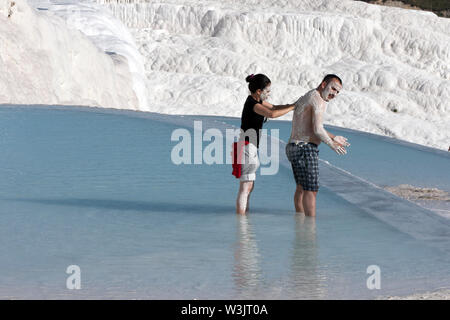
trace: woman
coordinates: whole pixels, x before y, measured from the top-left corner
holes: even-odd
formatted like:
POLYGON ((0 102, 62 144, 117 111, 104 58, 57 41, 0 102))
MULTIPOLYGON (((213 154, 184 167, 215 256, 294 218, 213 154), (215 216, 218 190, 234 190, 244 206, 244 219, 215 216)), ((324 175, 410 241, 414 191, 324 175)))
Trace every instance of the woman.
POLYGON ((243 108, 241 120, 241 136, 238 143, 234 143, 233 170, 233 175, 240 179, 240 185, 236 203, 236 214, 245 214, 248 209, 249 197, 254 187, 254 183, 256 176, 256 171, 259 167, 259 163, 257 151, 259 146, 260 134, 265 118, 276 118, 285 114, 294 109, 294 104, 274 106, 266 101, 270 95, 271 85, 270 79, 265 74, 252 74, 245 79, 249 83, 248 87, 251 94, 248 96, 243 108), (240 157, 241 151, 245 162, 241 164, 240 157))

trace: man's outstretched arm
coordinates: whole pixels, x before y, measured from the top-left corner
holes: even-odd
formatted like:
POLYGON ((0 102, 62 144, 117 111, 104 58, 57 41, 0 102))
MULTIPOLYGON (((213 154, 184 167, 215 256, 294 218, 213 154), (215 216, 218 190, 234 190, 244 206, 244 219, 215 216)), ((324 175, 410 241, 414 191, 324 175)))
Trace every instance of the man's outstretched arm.
POLYGON ((342 155, 347 153, 341 144, 334 142, 328 132, 324 129, 323 124, 323 118, 324 108, 321 107, 321 104, 316 102, 317 101, 312 101, 312 105, 313 109, 312 116, 313 129, 316 136, 317 136, 332 149, 337 153, 342 155))

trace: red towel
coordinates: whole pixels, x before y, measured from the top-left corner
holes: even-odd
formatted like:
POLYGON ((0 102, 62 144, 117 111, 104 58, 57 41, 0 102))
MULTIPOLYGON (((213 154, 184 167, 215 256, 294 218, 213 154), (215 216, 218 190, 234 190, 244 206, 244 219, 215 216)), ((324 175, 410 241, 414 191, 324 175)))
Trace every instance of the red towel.
POLYGON ((242 157, 243 149, 245 145, 249 144, 249 141, 238 141, 240 142, 235 142, 233 143, 232 162, 232 169, 233 167, 232 175, 234 175, 238 180, 241 176, 242 164, 242 157))

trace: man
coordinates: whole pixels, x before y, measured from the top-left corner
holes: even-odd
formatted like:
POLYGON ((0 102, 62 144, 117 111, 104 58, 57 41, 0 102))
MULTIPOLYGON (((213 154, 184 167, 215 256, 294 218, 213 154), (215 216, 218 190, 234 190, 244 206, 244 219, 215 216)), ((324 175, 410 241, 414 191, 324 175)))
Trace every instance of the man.
POLYGON ((318 181, 318 146, 321 142, 325 143, 337 153, 341 155, 347 154, 345 148, 350 145, 345 137, 339 136, 335 136, 324 129, 323 124, 323 119, 326 108, 326 103, 333 99, 338 95, 342 88, 342 80, 334 74, 330 74, 325 76, 320 85, 315 89, 308 92, 296 101, 292 123, 292 130, 288 145, 286 147, 286 153, 288 158, 291 163, 295 179, 297 186, 294 197, 294 203, 297 212, 302 212, 307 216, 315 216, 316 212, 316 196, 319 188, 318 181))

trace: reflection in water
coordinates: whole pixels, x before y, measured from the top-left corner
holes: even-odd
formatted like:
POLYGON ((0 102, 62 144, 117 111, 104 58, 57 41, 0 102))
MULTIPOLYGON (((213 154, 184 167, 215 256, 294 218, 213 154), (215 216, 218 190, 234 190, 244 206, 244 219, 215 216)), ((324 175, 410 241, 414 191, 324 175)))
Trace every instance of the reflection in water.
POLYGON ((258 252, 257 241, 248 217, 238 215, 237 238, 235 245, 233 277, 238 298, 261 298, 268 294, 267 298, 298 299, 317 299, 324 298, 326 294, 325 276, 321 275, 321 271, 319 267, 317 242, 316 237, 316 218, 306 217, 302 214, 297 214, 294 216, 295 222, 294 239, 292 249, 290 269, 286 278, 284 273, 279 276, 286 279, 282 285, 281 292, 277 290, 279 283, 275 282, 267 283, 267 279, 264 279, 260 265, 261 256, 258 252))
POLYGON ((318 249, 316 235, 316 219, 313 217, 307 217, 303 214, 295 214, 295 236, 293 245, 293 249, 290 278, 288 286, 289 299, 319 299, 324 297, 325 293, 325 277, 320 275, 320 271, 318 265, 318 249))
POLYGON ((253 234, 252 229, 247 216, 241 216, 237 215, 238 222, 237 235, 237 239, 235 247, 235 255, 233 273, 233 277, 238 294, 246 296, 257 290, 261 280, 261 271, 259 265, 259 257, 258 250, 254 234, 253 234))

